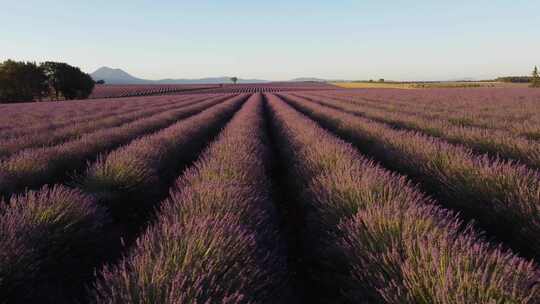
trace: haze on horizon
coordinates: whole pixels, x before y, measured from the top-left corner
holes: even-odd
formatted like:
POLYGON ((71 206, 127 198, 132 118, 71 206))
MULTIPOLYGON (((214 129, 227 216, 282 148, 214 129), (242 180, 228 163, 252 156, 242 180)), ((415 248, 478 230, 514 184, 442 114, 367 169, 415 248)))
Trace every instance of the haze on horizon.
POLYGON ((135 76, 146 79, 193 78, 233 75, 243 78, 285 80, 300 77, 316 77, 330 79, 374 79, 383 78, 397 80, 444 80, 469 77, 477 79, 487 79, 500 76, 529 74, 535 64, 540 65, 540 42, 538 36, 540 25, 540 1, 527 0, 501 1, 413 1, 286 1, 256 2, 243 0, 223 1, 143 1, 139 0, 129 1, 40 1, 36 0, 16 1, 0 0, 3 29, 0 33, 0 60, 65 61, 90 73, 102 66, 120 68, 135 76))

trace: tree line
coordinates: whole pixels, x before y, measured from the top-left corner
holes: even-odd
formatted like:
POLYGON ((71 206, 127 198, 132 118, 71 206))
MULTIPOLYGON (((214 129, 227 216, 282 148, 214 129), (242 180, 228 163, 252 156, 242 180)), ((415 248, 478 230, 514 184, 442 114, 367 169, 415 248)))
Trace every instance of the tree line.
POLYGON ((92 93, 95 83, 89 74, 83 72, 77 67, 72 66, 66 63, 48 61, 41 63, 6 60, 0 64, 0 103, 40 101, 44 100, 79 99, 85 99, 92 93))
POLYGON ((536 87, 536 88, 540 87, 540 73, 537 66, 535 66, 532 72, 531 76, 516 76, 500 77, 495 80, 497 81, 513 83, 530 83, 531 88, 532 87, 536 87))
POLYGON ((530 76, 505 76, 507 77, 502 77, 496 78, 496 81, 511 83, 531 83, 532 81, 532 77, 530 76))

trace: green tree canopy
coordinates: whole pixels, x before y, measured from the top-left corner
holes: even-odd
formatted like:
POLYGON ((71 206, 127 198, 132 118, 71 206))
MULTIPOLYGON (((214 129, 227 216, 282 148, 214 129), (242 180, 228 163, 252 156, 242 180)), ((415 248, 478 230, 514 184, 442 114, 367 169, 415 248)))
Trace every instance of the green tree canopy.
POLYGON ((40 99, 46 95, 48 88, 46 75, 44 73, 42 68, 35 63, 31 62, 17 62, 12 60, 8 60, 0 64, 0 102, 22 102, 31 101, 35 99, 40 99))
POLYGON ((87 74, 81 71, 79 68, 71 66, 65 63, 53 62, 46 62, 41 65, 49 81, 49 85, 54 92, 54 93, 58 100, 61 94, 65 99, 86 98, 91 94, 95 84, 92 78, 87 74))
POLYGON ((532 74, 532 80, 531 87, 540 87, 540 77, 539 72, 537 66, 535 66, 533 71, 532 74))

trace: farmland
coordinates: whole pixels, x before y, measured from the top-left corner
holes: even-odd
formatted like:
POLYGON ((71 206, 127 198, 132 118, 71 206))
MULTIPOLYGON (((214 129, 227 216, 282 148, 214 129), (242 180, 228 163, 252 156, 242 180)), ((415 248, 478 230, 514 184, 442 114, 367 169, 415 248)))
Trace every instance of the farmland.
POLYGON ((492 80, 494 81, 439 81, 417 82, 372 81, 358 81, 348 82, 344 81, 338 82, 333 82, 333 84, 339 87, 353 89, 377 88, 382 89, 386 88, 401 89, 413 89, 436 88, 525 88, 530 85, 527 83, 515 83, 498 81, 492 80))
POLYGON ((222 84, 185 85, 182 84, 178 85, 97 85, 90 97, 91 98, 110 98, 123 97, 146 96, 172 94, 215 93, 244 93, 267 92, 290 91, 317 90, 322 90, 337 89, 333 85, 322 83, 314 83, 306 82, 304 83, 275 82, 264 84, 242 84, 238 85, 222 84))
POLYGON ((376 89, 345 89, 321 82, 277 83, 227 85, 98 85, 89 100, 6 104, 0 106, 0 303, 442 303, 540 303, 540 91, 527 88, 426 88, 422 90, 376 89))

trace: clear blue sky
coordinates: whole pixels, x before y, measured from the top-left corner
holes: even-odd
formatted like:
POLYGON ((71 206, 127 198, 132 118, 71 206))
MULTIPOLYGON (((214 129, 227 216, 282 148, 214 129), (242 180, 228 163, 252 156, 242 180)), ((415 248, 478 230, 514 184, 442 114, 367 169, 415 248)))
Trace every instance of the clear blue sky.
POLYGON ((540 0, 442 1, 437 0, 405 1, 400 0, 374 1, 321 1, 317 0, 281 1, 214 0, 184 1, 101 0, 79 1, 0 0, 0 59, 65 61, 90 72, 101 66, 119 67, 137 76, 152 79, 234 75, 244 77, 280 80, 304 76, 347 79, 385 78, 399 80, 449 79, 466 77, 485 78, 510 74, 528 74, 535 64, 540 65, 540 0))

